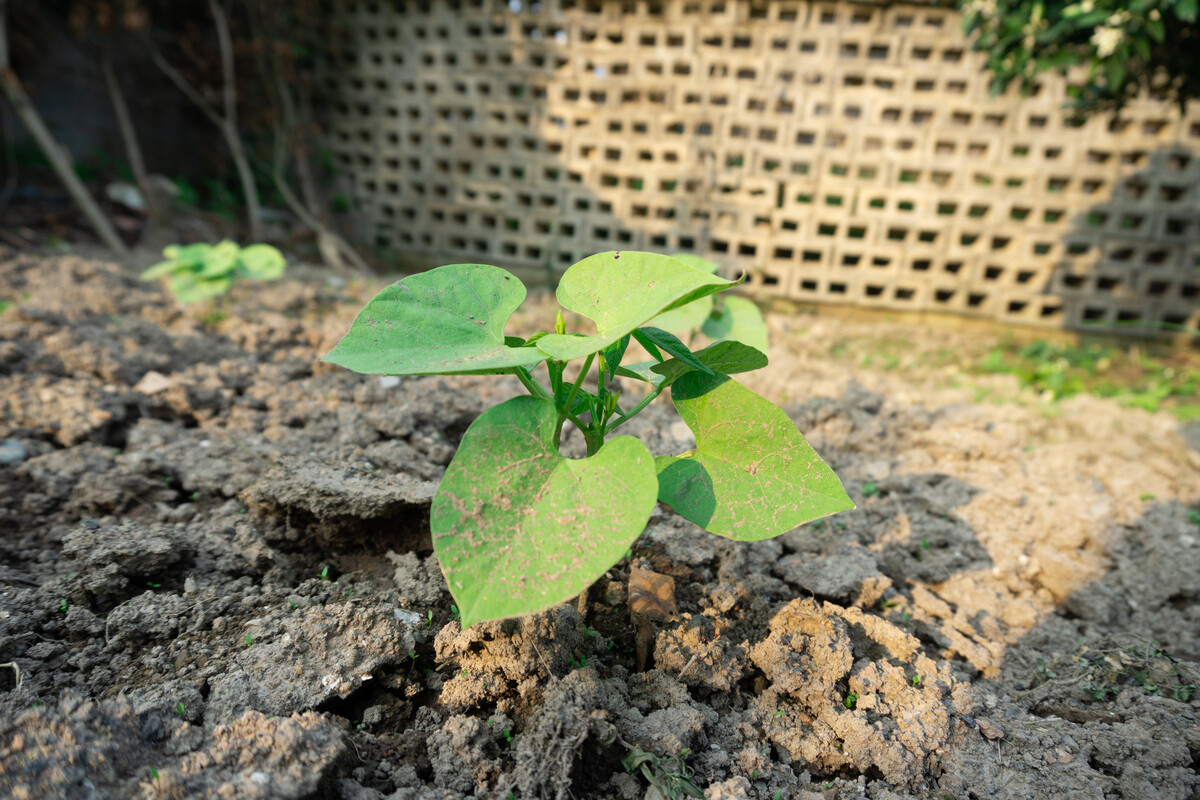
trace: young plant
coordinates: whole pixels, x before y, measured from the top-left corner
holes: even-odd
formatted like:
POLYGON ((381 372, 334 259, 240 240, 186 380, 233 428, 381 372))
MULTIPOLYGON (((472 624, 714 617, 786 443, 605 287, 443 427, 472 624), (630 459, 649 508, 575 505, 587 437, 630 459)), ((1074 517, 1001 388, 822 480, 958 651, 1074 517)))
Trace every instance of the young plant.
POLYGON ((265 281, 281 278, 287 263, 279 250, 269 245, 259 244, 241 248, 234 242, 226 240, 216 245, 204 243, 168 246, 162 251, 166 260, 147 269, 140 276, 144 282, 167 277, 168 288, 179 302, 184 305, 222 295, 229 290, 235 280, 245 279, 265 281))
POLYGON ((391 375, 514 374, 530 393, 487 409, 467 430, 434 498, 430 518, 434 550, 461 615, 462 625, 542 611, 583 591, 625 555, 660 500, 706 531, 749 542, 777 536, 803 523, 854 507, 841 483, 780 408, 735 382, 730 375, 764 367, 768 358, 758 349, 737 341, 721 341, 694 352, 673 335, 646 322, 737 284, 669 256, 623 251, 592 255, 565 271, 556 294, 563 308, 592 320, 592 333, 566 332, 561 311, 555 329, 525 339, 504 335, 504 325, 525 299, 526 289, 513 274, 493 266, 458 263, 411 276, 384 289, 364 307, 341 342, 323 359, 361 373, 391 375), (668 388, 675 406, 696 437, 697 446, 689 452, 655 458, 638 438, 611 435, 668 388), (576 426, 586 442, 586 458, 573 459, 559 453, 564 424, 576 426), (647 384, 643 398, 624 408, 620 391, 609 386, 616 376, 647 384), (630 339, 640 343, 654 360, 623 365, 630 339), (593 365, 596 369, 595 392, 584 386, 593 365), (582 367, 568 377, 567 362, 581 358, 582 367), (537 381, 532 370, 543 365, 548 385, 537 381))

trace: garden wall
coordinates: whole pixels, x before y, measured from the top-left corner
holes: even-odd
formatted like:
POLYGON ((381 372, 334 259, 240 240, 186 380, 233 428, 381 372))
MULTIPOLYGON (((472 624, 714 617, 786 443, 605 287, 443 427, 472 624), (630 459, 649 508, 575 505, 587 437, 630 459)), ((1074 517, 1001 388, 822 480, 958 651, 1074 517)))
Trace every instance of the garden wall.
POLYGON ((714 0, 562 0, 504 5, 474 0, 340 1, 327 79, 335 99, 332 144, 380 245, 436 263, 480 261, 550 278, 587 254, 616 248, 695 252, 752 274, 747 290, 757 296, 970 315, 1023 324, 1060 327, 1142 322, 1196 325, 1200 317, 1200 107, 1182 117, 1176 108, 1148 101, 1076 127, 1064 112, 1065 80, 1048 74, 1034 97, 990 97, 981 55, 970 51, 956 12, 930 5, 714 0))

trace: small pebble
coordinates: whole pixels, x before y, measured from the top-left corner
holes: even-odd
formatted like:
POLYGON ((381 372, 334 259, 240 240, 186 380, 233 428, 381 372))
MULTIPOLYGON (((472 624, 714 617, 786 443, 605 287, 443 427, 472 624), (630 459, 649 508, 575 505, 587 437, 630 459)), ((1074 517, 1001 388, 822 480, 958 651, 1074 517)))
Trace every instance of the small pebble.
POLYGON ((390 376, 386 375, 378 377, 378 383, 381 388, 387 389, 394 388, 400 385, 401 381, 401 376, 390 376))
POLYGON ((0 464, 13 464, 18 463, 26 459, 28 454, 26 448, 19 440, 13 439, 7 439, 0 442, 0 464))

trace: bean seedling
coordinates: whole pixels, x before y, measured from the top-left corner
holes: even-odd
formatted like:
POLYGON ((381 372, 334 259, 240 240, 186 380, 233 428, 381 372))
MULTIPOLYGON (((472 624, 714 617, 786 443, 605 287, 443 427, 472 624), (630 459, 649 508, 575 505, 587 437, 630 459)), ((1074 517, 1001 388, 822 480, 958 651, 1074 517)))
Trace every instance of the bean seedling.
POLYGON ((513 374, 529 392, 485 411, 466 431, 431 504, 430 524, 435 552, 460 613, 462 625, 538 612, 581 593, 626 554, 659 501, 703 529, 734 540, 753 541, 775 537, 803 523, 855 507, 837 478, 782 410, 729 377, 766 366, 767 355, 747 343, 726 338, 694 352, 678 338, 654 324, 659 317, 738 285, 674 257, 626 251, 594 254, 566 270, 556 294, 562 308, 591 320, 592 332, 567 332, 561 310, 553 332, 536 333, 527 339, 505 335, 504 325, 526 298, 526 289, 514 275, 493 265, 455 264, 410 276, 382 290, 362 310, 341 342, 323 359, 367 375, 513 374), (672 402, 698 442, 689 452, 655 458, 638 438, 611 435, 669 388, 672 402), (559 453, 568 422, 583 435, 587 457, 576 459, 559 453), (646 384, 638 402, 624 407, 616 377, 646 384), (638 342, 653 360, 622 363, 632 340, 638 342), (569 377, 568 362, 579 359, 583 365, 569 377), (532 374, 543 366, 548 386, 532 374), (586 384, 595 365, 594 390, 586 384))
POLYGON ((225 294, 236 280, 245 279, 264 281, 276 280, 281 277, 286 267, 286 261, 279 250, 269 245, 259 244, 241 248, 234 242, 226 240, 216 245, 201 243, 168 246, 162 251, 166 260, 146 269, 140 277, 143 282, 166 278, 169 290, 181 304, 185 305, 225 294))

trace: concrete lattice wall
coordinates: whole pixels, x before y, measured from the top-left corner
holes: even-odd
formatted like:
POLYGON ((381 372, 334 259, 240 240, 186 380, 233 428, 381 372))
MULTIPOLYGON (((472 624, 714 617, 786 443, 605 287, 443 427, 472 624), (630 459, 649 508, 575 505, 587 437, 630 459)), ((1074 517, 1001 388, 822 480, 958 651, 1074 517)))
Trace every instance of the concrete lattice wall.
POLYGON ((956 12, 934 6, 738 0, 551 0, 506 6, 477 0, 341 1, 328 62, 329 87, 337 98, 332 141, 380 244, 438 263, 476 261, 552 276, 586 255, 615 248, 694 252, 752 273, 751 294, 919 311, 938 310, 1054 327, 1126 322, 1197 324, 1200 310, 1200 108, 1182 118, 1176 108, 1148 101, 1131 107, 1114 123, 1107 116, 1073 127, 1063 110, 1064 80, 1048 75, 1035 97, 990 97, 980 54, 970 52, 956 12))

